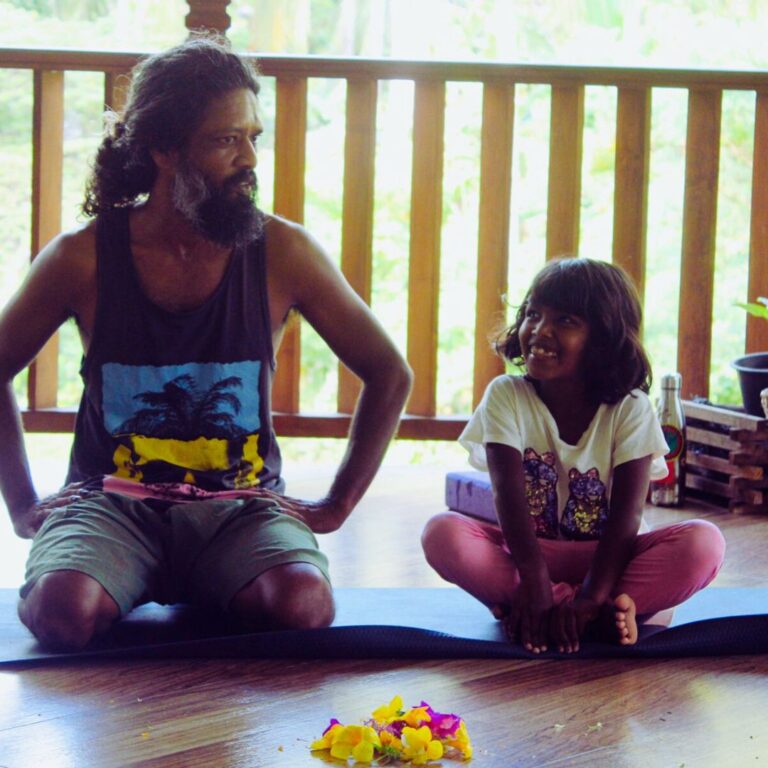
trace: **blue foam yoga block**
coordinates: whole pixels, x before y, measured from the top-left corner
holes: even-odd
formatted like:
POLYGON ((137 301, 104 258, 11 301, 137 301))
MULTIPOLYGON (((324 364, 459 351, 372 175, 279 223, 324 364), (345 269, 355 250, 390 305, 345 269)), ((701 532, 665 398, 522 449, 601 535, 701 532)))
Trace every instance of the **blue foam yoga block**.
POLYGON ((446 478, 445 498, 448 508, 491 523, 497 523, 490 480, 487 472, 474 471, 448 472, 446 478))

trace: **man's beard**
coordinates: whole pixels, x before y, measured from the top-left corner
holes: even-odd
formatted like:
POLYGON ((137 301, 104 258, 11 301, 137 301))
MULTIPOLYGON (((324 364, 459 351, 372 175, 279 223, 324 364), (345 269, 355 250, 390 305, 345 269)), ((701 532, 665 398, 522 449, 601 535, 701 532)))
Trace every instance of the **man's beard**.
POLYGON ((173 183, 172 191, 174 207, 203 237, 217 244, 229 247, 244 246, 260 237, 263 229, 263 215, 256 205, 257 180, 254 171, 245 169, 228 178, 218 187, 185 159, 179 167, 173 183), (240 184, 250 183, 253 187, 250 195, 243 194, 240 184))

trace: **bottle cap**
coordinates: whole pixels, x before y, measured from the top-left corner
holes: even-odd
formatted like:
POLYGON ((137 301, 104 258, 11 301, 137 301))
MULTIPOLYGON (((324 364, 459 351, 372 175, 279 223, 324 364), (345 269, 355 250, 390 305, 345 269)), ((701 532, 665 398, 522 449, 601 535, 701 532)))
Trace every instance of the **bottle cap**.
POLYGON ((680 373, 669 373, 662 376, 661 379, 660 385, 662 389, 680 389, 682 384, 682 378, 680 373))

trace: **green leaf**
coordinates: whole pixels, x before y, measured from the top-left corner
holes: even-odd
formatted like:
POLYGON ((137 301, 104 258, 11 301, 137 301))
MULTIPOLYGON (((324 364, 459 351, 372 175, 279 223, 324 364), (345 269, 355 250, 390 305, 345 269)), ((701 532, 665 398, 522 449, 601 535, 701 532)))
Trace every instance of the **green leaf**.
POLYGON ((768 307, 761 303, 750 302, 746 303, 737 302, 736 306, 746 310, 752 316, 768 319, 768 307))

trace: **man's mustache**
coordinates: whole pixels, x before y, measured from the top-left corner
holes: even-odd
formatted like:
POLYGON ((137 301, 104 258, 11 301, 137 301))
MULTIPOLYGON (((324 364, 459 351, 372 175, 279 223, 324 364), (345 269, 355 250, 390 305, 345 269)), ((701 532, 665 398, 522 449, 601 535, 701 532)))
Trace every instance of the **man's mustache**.
POLYGON ((228 188, 239 186, 243 184, 247 184, 255 189, 257 185, 257 180, 255 172, 253 170, 245 169, 234 174, 225 181, 225 186, 228 188))

